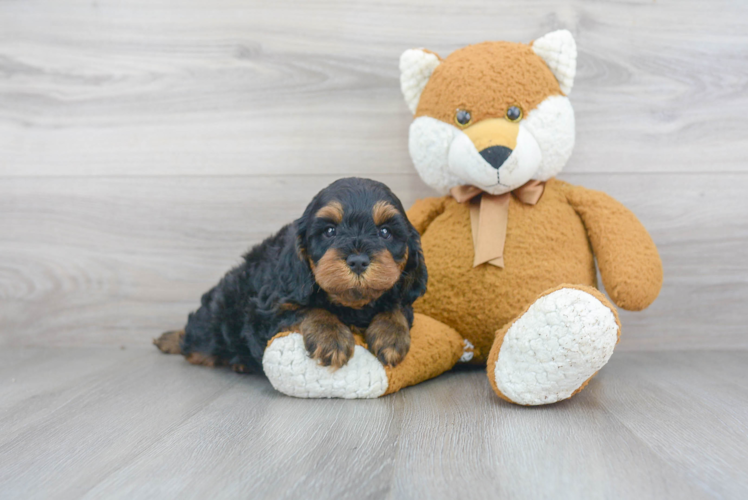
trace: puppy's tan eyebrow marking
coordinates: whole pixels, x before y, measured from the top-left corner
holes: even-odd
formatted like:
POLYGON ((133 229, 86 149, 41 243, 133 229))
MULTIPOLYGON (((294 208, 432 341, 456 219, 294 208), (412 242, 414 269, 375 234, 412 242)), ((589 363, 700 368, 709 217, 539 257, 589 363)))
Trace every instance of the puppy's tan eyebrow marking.
POLYGON ((377 201, 372 210, 372 215, 374 222, 377 226, 385 222, 399 214, 399 212, 393 205, 386 201, 377 201))
POLYGON ((316 212, 315 216, 318 218, 323 218, 328 219, 338 224, 342 222, 344 213, 342 205, 337 201, 332 201, 325 206, 321 208, 316 212))

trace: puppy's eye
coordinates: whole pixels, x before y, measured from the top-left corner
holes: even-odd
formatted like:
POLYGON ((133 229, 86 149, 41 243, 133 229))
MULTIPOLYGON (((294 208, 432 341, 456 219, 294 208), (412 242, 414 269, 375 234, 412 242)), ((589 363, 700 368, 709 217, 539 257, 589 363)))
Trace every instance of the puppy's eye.
POLYGON ((378 233, 380 237, 386 240, 391 238, 392 236, 391 231, 387 228, 380 228, 378 233))
POLYGON ((522 118, 522 112, 520 108, 516 106, 513 106, 509 107, 506 113, 506 118, 510 121, 515 122, 522 118))
POLYGON ((462 127, 467 126, 471 121, 471 116, 470 112, 466 110, 458 109, 455 115, 455 119, 456 123, 462 127))
POLYGON ((323 233, 325 237, 330 238, 336 236, 336 228, 331 226, 331 227, 326 228, 323 233))

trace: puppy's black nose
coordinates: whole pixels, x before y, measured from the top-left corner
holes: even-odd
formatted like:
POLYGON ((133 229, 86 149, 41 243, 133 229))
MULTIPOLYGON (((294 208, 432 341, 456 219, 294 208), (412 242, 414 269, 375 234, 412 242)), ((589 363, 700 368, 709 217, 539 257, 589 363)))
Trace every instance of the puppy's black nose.
POLYGON ((480 154, 484 159, 488 163, 495 169, 499 169, 511 154, 512 150, 504 146, 492 146, 480 151, 480 154))
POLYGON ((368 267, 370 263, 369 257, 365 254, 352 254, 347 257, 346 261, 351 270, 357 274, 363 273, 368 267))

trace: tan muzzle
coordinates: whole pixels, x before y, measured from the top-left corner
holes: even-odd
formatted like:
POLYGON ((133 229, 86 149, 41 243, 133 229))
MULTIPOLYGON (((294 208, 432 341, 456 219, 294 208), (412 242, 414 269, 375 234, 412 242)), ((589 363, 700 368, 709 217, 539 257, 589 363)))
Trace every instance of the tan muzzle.
POLYGON ((518 131, 519 133, 519 123, 510 121, 504 118, 494 118, 481 121, 462 130, 471 140, 479 152, 493 146, 502 146, 514 150, 516 146, 518 131))

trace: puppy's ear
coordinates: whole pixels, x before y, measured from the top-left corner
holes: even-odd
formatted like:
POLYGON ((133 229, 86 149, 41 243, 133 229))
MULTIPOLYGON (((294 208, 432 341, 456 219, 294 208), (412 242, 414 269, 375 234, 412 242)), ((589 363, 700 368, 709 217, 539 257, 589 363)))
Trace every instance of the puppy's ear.
POLYGON ((308 218, 305 211, 305 214, 294 222, 296 230, 295 248, 299 258, 303 260, 308 264, 307 255, 307 238, 308 218))
POLYGON ((281 286, 280 294, 283 298, 282 302, 291 302, 302 306, 306 305, 313 291, 315 280, 308 260, 306 247, 307 241, 306 236, 307 218, 303 216, 293 223, 295 240, 293 245, 287 245, 282 249, 276 271, 280 280, 281 286))
POLYGON ((315 208, 318 204, 320 194, 318 193, 306 207, 302 216, 293 223, 296 233, 296 241, 295 243, 297 252, 307 267, 309 266, 307 250, 308 238, 307 232, 314 217, 314 212, 315 208))
POLYGON ((420 235, 409 222, 410 230, 409 228, 410 236, 408 242, 408 259, 406 263, 400 283, 401 287, 401 296, 404 303, 409 305, 426 293, 428 275, 421 247, 420 235))

